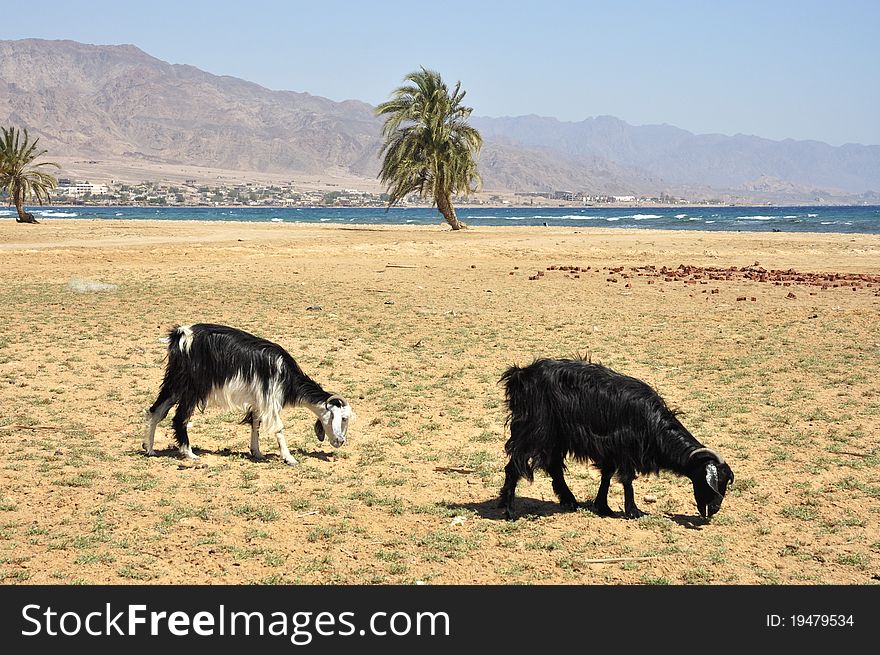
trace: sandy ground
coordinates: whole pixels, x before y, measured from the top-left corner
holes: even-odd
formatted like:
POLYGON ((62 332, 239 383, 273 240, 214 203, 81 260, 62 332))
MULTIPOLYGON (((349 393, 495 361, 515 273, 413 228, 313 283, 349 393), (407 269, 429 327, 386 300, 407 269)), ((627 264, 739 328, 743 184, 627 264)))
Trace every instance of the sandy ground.
MULTIPOLYGON (((808 584, 876 584, 880 576, 880 447, 877 440, 880 411, 880 237, 864 235, 723 233, 544 228, 478 228, 455 234, 444 227, 365 227, 48 219, 40 226, 0 224, 0 579, 4 583, 319 583, 808 584), (698 439, 725 455, 737 477, 720 512, 709 524, 698 519, 689 480, 665 473, 636 480, 636 500, 650 515, 642 519, 602 518, 590 511, 599 475, 589 466, 570 462, 567 479, 581 506, 576 513, 561 512, 545 474, 518 488, 517 521, 505 521, 496 505, 504 468, 505 414, 499 376, 510 364, 579 353, 655 385, 698 439), (284 466, 271 435, 262 435, 263 462, 248 457, 248 432, 237 413, 210 409, 194 416, 190 433, 199 461, 177 458, 168 420, 158 428, 155 459, 141 452, 142 412, 154 400, 165 364, 161 338, 172 324, 196 322, 228 323, 279 342, 326 388, 349 397, 357 415, 343 449, 315 441, 309 412, 292 408, 285 413, 288 440, 300 466, 284 466)), ((622 507, 621 487, 612 485, 610 505, 622 507)))

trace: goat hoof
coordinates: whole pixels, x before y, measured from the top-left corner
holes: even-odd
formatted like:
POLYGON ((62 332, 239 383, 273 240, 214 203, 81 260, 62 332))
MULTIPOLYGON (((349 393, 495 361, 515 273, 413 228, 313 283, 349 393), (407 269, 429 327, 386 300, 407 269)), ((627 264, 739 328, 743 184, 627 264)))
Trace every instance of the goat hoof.
POLYGON ((146 447, 144 447, 145 453, 146 456, 151 457, 155 457, 156 455, 155 450, 151 449, 146 451, 146 447))
POLYGON ((603 517, 614 517, 615 513, 606 505, 602 506, 594 506, 593 509, 596 514, 603 517))
POLYGON ((260 461, 265 459, 264 455, 261 452, 257 451, 258 452, 251 451, 251 455, 253 459, 260 461))
POLYGON ((578 510, 578 504, 576 499, 572 498, 571 500, 561 501, 560 504, 565 511, 569 511, 573 512, 578 510))
POLYGON ((629 519, 636 519, 649 515, 645 512, 644 512, 637 508, 624 512, 623 517, 629 519))
POLYGON ((298 465, 298 461, 295 459, 291 457, 290 459, 285 459, 284 461, 286 465, 290 466, 294 466, 298 465))

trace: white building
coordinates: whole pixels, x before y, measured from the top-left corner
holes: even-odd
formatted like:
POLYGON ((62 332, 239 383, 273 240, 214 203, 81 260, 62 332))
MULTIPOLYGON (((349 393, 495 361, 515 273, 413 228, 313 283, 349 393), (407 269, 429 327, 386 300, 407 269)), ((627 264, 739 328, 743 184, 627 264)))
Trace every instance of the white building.
POLYGON ((60 186, 56 187, 55 192, 59 195, 64 195, 70 197, 81 198, 88 194, 94 195, 102 195, 107 194, 109 190, 107 185, 94 184, 87 182, 76 182, 68 186, 60 186))

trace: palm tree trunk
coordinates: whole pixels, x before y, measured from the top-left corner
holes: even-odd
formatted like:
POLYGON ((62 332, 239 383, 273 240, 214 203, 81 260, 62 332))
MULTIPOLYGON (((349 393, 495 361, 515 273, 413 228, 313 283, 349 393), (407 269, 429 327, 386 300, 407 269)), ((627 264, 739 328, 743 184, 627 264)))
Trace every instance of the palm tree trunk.
POLYGON ((455 210, 452 204, 450 194, 441 193, 435 198, 438 209, 452 228, 454 230, 459 230, 465 227, 457 218, 455 210))
POLYGON ((22 223, 27 223, 34 224, 38 223, 33 214, 24 211, 23 200, 19 194, 15 194, 14 201, 18 216, 15 222, 22 223))

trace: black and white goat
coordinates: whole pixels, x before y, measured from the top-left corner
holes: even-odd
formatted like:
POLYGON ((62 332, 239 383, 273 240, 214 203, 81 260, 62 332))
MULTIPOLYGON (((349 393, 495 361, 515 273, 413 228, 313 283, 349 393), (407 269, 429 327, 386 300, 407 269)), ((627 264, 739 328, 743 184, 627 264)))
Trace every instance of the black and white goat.
POLYGON ((147 422, 143 446, 148 455, 155 455, 153 448, 156 425, 167 416, 171 406, 178 405, 172 423, 181 456, 194 459, 187 432, 187 424, 196 408, 203 410, 210 404, 228 408, 241 409, 247 413, 241 423, 251 425, 251 454, 258 459, 262 458, 259 445, 259 432, 261 425, 275 434, 282 458, 289 466, 297 463, 287 447, 281 415, 283 407, 304 406, 316 414, 315 432, 320 442, 328 435, 334 448, 344 445, 352 411, 348 402, 339 396, 326 392, 303 371, 291 355, 279 345, 232 327, 210 324, 173 327, 168 335, 168 356, 165 374, 157 399, 147 412, 147 422))
POLYGON ((668 470, 691 479, 697 506, 702 517, 711 518, 720 508, 728 485, 734 482, 733 472, 720 455, 705 447, 693 437, 654 389, 642 381, 618 373, 604 366, 578 359, 539 359, 527 367, 511 367, 502 375, 509 414, 510 436, 504 447, 509 457, 499 503, 508 519, 512 517, 516 484, 522 476, 532 481, 535 469, 545 469, 551 477, 553 489, 565 509, 577 509, 577 501, 564 480, 565 458, 570 455, 579 461, 590 461, 601 470, 601 482, 592 508, 601 516, 614 516, 606 499, 613 474, 624 487, 624 517, 635 518, 645 515, 635 504, 632 482, 637 475, 668 470))

